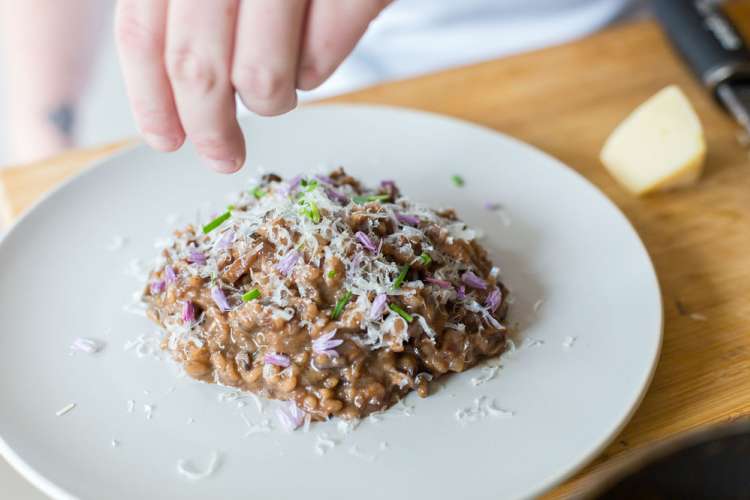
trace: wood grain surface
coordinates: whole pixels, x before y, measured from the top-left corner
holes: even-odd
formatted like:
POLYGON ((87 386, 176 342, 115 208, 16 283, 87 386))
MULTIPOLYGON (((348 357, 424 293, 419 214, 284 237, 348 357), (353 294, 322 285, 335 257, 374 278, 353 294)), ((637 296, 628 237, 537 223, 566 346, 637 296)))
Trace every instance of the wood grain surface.
MULTIPOLYGON (((662 288, 665 307, 665 335, 662 356, 649 392, 629 424, 606 450, 580 473, 548 494, 549 499, 573 496, 586 490, 638 449, 699 426, 734 419, 750 413, 750 157, 738 139, 738 129, 691 77, 655 25, 648 21, 619 27, 570 44, 396 83, 390 83, 336 98, 328 102, 377 103, 421 109, 462 118, 510 134, 557 157, 593 182, 622 209, 641 235, 653 259, 662 288), (666 85, 678 83, 693 102, 706 130, 709 154, 705 175, 696 187, 639 199, 628 196, 607 174, 596 159, 606 136, 634 107, 666 85)), ((121 145, 111 145, 102 149, 74 152, 35 165, 13 168, 0 173, 0 184, 6 191, 0 199, 6 218, 12 219, 62 179, 121 145)), ((750 9, 740 7, 743 29, 750 28, 750 9)), ((574 431, 561 439, 576 439, 574 431)))

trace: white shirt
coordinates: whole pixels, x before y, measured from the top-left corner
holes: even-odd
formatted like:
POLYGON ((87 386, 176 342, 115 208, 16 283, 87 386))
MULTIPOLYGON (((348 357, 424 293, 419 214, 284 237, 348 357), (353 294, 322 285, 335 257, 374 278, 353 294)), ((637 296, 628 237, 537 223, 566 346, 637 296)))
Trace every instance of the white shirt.
POLYGON ((399 79, 458 65, 462 65, 558 43, 586 35, 600 29, 626 13, 637 2, 633 0, 395 0, 374 22, 351 56, 325 85, 314 93, 315 97, 343 92, 385 80, 399 79))

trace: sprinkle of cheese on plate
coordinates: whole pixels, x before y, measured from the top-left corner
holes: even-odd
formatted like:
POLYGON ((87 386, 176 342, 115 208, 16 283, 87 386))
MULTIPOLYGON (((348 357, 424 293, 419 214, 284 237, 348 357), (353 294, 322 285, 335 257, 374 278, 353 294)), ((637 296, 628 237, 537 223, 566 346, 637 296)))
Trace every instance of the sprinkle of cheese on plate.
POLYGON ((677 86, 673 85, 662 90, 635 109, 614 131, 607 140, 600 154, 600 159, 610 174, 630 192, 637 195, 689 185, 697 181, 702 171, 706 153, 706 145, 703 130, 697 115, 684 93, 677 86))

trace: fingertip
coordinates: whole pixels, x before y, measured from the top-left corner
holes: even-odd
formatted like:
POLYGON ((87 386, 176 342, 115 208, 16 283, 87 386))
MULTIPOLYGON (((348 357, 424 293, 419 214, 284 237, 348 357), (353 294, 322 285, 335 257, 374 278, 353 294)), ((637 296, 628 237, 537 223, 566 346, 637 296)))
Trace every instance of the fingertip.
POLYGON ((231 174, 235 173, 241 169, 244 162, 245 161, 239 158, 230 160, 222 160, 207 158, 206 161, 209 167, 213 170, 219 173, 226 174, 231 174))
POLYGON ((276 116, 286 113, 296 108, 298 103, 298 97, 296 91, 292 90, 283 100, 269 101, 261 101, 255 100, 241 93, 239 95, 244 106, 259 116, 263 116, 267 117, 276 116))
POLYGON ((183 144, 186 136, 182 135, 167 136, 145 133, 144 132, 143 137, 146 143, 152 148, 162 152, 173 152, 179 149, 183 144))
POLYGON ((324 78, 314 65, 302 65, 298 71, 297 88, 304 91, 308 91, 313 90, 321 84, 324 78))

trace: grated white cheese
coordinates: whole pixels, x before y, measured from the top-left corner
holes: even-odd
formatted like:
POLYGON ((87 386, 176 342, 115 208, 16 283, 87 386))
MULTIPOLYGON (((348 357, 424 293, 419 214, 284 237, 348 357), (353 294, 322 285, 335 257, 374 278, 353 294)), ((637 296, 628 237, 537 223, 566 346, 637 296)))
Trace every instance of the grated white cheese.
POLYGON ((330 437, 326 433, 322 433, 316 436, 316 442, 314 448, 315 453, 320 456, 325 455, 329 451, 336 447, 339 443, 338 441, 330 437))
POLYGON ((534 312, 538 312, 542 305, 543 305, 544 301, 543 299, 540 299, 536 301, 533 306, 533 310, 534 312))
POLYGON ((126 351, 133 350, 139 358, 151 357, 158 360, 162 359, 161 340, 161 332, 158 331, 151 335, 141 335, 135 339, 125 342, 122 348, 126 351))
POLYGON ((526 338, 522 344, 522 348, 528 348, 537 347, 541 346, 545 344, 545 340, 538 339, 526 338))
POLYGON ((265 409, 264 404, 261 398, 254 393, 250 393, 248 394, 253 400, 257 409, 260 413, 265 413, 265 409))
POLYGON ((461 424, 472 423, 487 417, 512 417, 514 412, 498 408, 495 404, 494 400, 490 400, 485 396, 481 396, 474 399, 472 405, 468 407, 458 409, 455 413, 455 417, 461 424))
POLYGON ((164 249, 169 248, 174 245, 174 240, 171 238, 158 238, 154 243, 153 245, 155 249, 160 250, 164 249))
POLYGON ((364 453, 360 449, 357 444, 353 444, 348 450, 348 453, 353 456, 367 461, 371 462, 375 461, 376 457, 377 456, 364 453))
POLYGON ((707 317, 705 315, 698 313, 692 313, 691 315, 690 313, 690 318, 696 321, 707 321, 707 317))
POLYGON ((112 439, 111 442, 111 447, 113 448, 115 448, 119 447, 120 443, 118 440, 114 439, 112 439))
POLYGON ((139 281, 144 282, 148 279, 148 267, 144 265, 141 259, 134 258, 130 261, 128 267, 125 269, 124 274, 135 278, 139 281))
POLYGON ((371 413, 367 418, 368 422, 372 423, 370 424, 375 424, 379 423, 383 421, 383 417, 382 412, 377 412, 375 413, 371 413))
POLYGON ((241 391, 235 390, 227 392, 221 392, 217 394, 217 401, 220 403, 237 401, 242 395, 241 391))
POLYGON ((104 347, 104 343, 100 341, 94 339, 88 338, 78 337, 71 343, 70 347, 71 353, 78 352, 89 354, 95 354, 101 351, 104 347))
POLYGON ((388 449, 389 448, 389 444, 387 442, 383 441, 379 443, 379 449, 380 451, 384 451, 388 449))
POLYGON ((341 419, 337 423, 337 429, 340 434, 344 435, 348 435, 360 425, 361 421, 358 419, 345 420, 341 419))
POLYGON ((135 406, 135 401, 133 400, 128 400, 126 404, 127 404, 127 412, 129 413, 133 413, 135 406))
POLYGON ((70 403, 56 412, 56 416, 60 417, 65 415, 71 411, 77 406, 76 403, 70 403))
POLYGON ((483 384, 493 379, 496 375, 500 369, 500 365, 488 365, 481 368, 481 374, 477 376, 470 379, 471 386, 478 386, 483 384))
POLYGON ((304 433, 308 433, 310 429, 311 419, 312 419, 311 414, 307 413, 304 418, 303 431, 304 433))
POLYGON ((390 413, 396 415, 404 416, 408 417, 413 416, 415 407, 413 404, 407 404, 405 399, 400 399, 397 404, 392 407, 390 413))
POLYGON ((143 407, 144 412, 146 420, 151 420, 155 409, 155 405, 151 404, 144 404, 143 407))
POLYGON ((501 206, 496 209, 495 212, 500 219, 502 223, 505 227, 510 227, 512 222, 511 216, 506 208, 501 206))
POLYGON ((122 310, 127 313, 130 314, 146 317, 146 309, 147 309, 145 305, 141 303, 130 303, 132 304, 127 304, 122 307, 122 310))
POLYGON ((195 422, 194 418, 190 417, 189 417, 186 422, 187 425, 193 424, 195 422))
POLYGON ((193 465, 191 463, 189 459, 179 459, 177 462, 177 472, 190 480, 199 480, 208 478, 217 470, 220 463, 220 456, 218 452, 214 450, 209 457, 209 460, 204 470, 200 471, 193 465))
POLYGON ((567 336, 562 343, 563 348, 568 349, 570 349, 578 338, 571 336, 567 336))
POLYGON ((123 248, 127 242, 127 238, 119 235, 115 235, 106 246, 105 249, 111 252, 115 252, 123 248))
POLYGON ((251 421, 244 413, 240 413, 241 417, 248 428, 244 436, 246 438, 252 435, 260 433, 269 433, 272 429, 270 419, 266 418, 256 422, 251 421))

